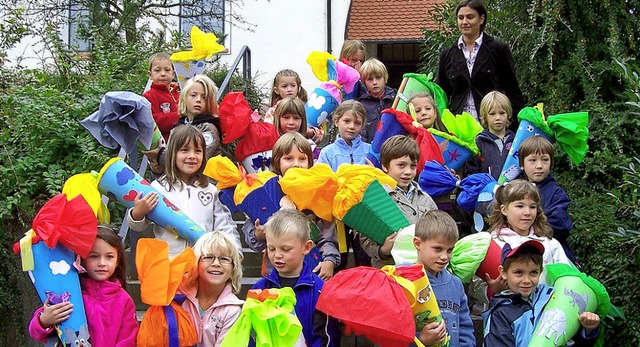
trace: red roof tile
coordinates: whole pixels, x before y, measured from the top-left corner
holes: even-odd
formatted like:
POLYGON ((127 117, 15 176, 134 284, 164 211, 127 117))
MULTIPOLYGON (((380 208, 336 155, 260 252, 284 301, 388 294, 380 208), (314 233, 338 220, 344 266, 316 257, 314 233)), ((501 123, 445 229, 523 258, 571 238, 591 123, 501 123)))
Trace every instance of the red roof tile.
POLYGON ((433 8, 436 4, 445 2, 447 0, 352 0, 349 12, 346 39, 357 39, 365 41, 411 41, 424 38, 421 27, 435 28, 435 24, 427 20, 429 9, 433 8))

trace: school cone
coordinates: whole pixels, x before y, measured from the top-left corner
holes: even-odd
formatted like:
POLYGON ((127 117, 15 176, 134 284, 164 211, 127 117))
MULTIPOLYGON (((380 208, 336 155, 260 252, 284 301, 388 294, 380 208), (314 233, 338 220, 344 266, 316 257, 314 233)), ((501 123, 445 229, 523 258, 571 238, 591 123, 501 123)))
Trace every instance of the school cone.
MULTIPOLYGON (((98 179, 98 188, 101 193, 117 201, 127 208, 132 208, 134 204, 134 199, 140 191, 143 197, 153 192, 158 193, 159 199, 158 204, 147 216, 150 220, 166 229, 176 232, 178 236, 194 243, 205 231, 173 204, 134 170, 130 166, 126 164, 122 158, 112 158, 104 165, 99 174, 98 179)), ((200 199, 213 200, 214 196, 204 195, 196 197, 200 199)))
POLYGON ((403 79, 397 93, 391 108, 403 111, 409 113, 407 106, 408 100, 413 96, 419 93, 427 93, 433 96, 438 112, 438 114, 442 114, 448 103, 446 94, 441 87, 432 81, 433 77, 432 72, 429 75, 413 73, 407 73, 403 75, 403 79))
POLYGON ((176 52, 171 55, 171 60, 173 63, 177 78, 181 88, 183 88, 186 81, 197 74, 203 74, 206 65, 205 60, 211 58, 212 55, 225 50, 225 47, 221 45, 217 42, 217 37, 212 33, 206 33, 202 31, 195 25, 191 27, 190 37, 192 50, 176 52))

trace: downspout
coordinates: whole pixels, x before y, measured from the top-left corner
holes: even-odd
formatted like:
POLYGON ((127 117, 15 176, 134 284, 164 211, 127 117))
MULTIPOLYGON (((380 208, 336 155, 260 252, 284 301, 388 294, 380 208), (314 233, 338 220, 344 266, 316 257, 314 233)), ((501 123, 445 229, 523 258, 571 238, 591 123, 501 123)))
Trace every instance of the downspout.
POLYGON ((331 19, 332 15, 331 4, 331 0, 327 0, 327 21, 326 19, 327 25, 327 52, 331 54, 332 52, 332 23, 331 19))

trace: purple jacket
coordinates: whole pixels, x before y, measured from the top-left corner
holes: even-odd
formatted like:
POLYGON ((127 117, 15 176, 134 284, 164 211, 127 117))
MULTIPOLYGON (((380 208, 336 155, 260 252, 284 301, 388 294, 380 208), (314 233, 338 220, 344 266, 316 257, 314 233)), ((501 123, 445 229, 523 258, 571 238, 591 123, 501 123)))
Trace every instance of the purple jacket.
MULTIPOLYGON (((91 342, 93 346, 115 346, 119 347, 136 346, 138 328, 135 306, 133 300, 117 281, 105 281, 99 282, 85 276, 81 276, 81 284, 84 304, 91 342)), ((39 316, 43 309, 42 307, 35 311, 29 326, 29 332, 32 338, 41 342, 45 342, 50 334, 55 333, 55 329, 45 329, 40 325, 39 316)))

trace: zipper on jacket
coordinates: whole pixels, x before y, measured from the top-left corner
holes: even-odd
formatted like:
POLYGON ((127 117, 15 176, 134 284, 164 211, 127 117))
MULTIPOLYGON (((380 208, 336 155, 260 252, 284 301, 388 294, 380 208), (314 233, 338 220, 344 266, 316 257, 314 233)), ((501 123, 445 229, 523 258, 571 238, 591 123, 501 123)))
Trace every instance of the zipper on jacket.
POLYGON ((350 158, 351 162, 349 163, 354 164, 354 160, 353 155, 354 154, 350 153, 350 158))

